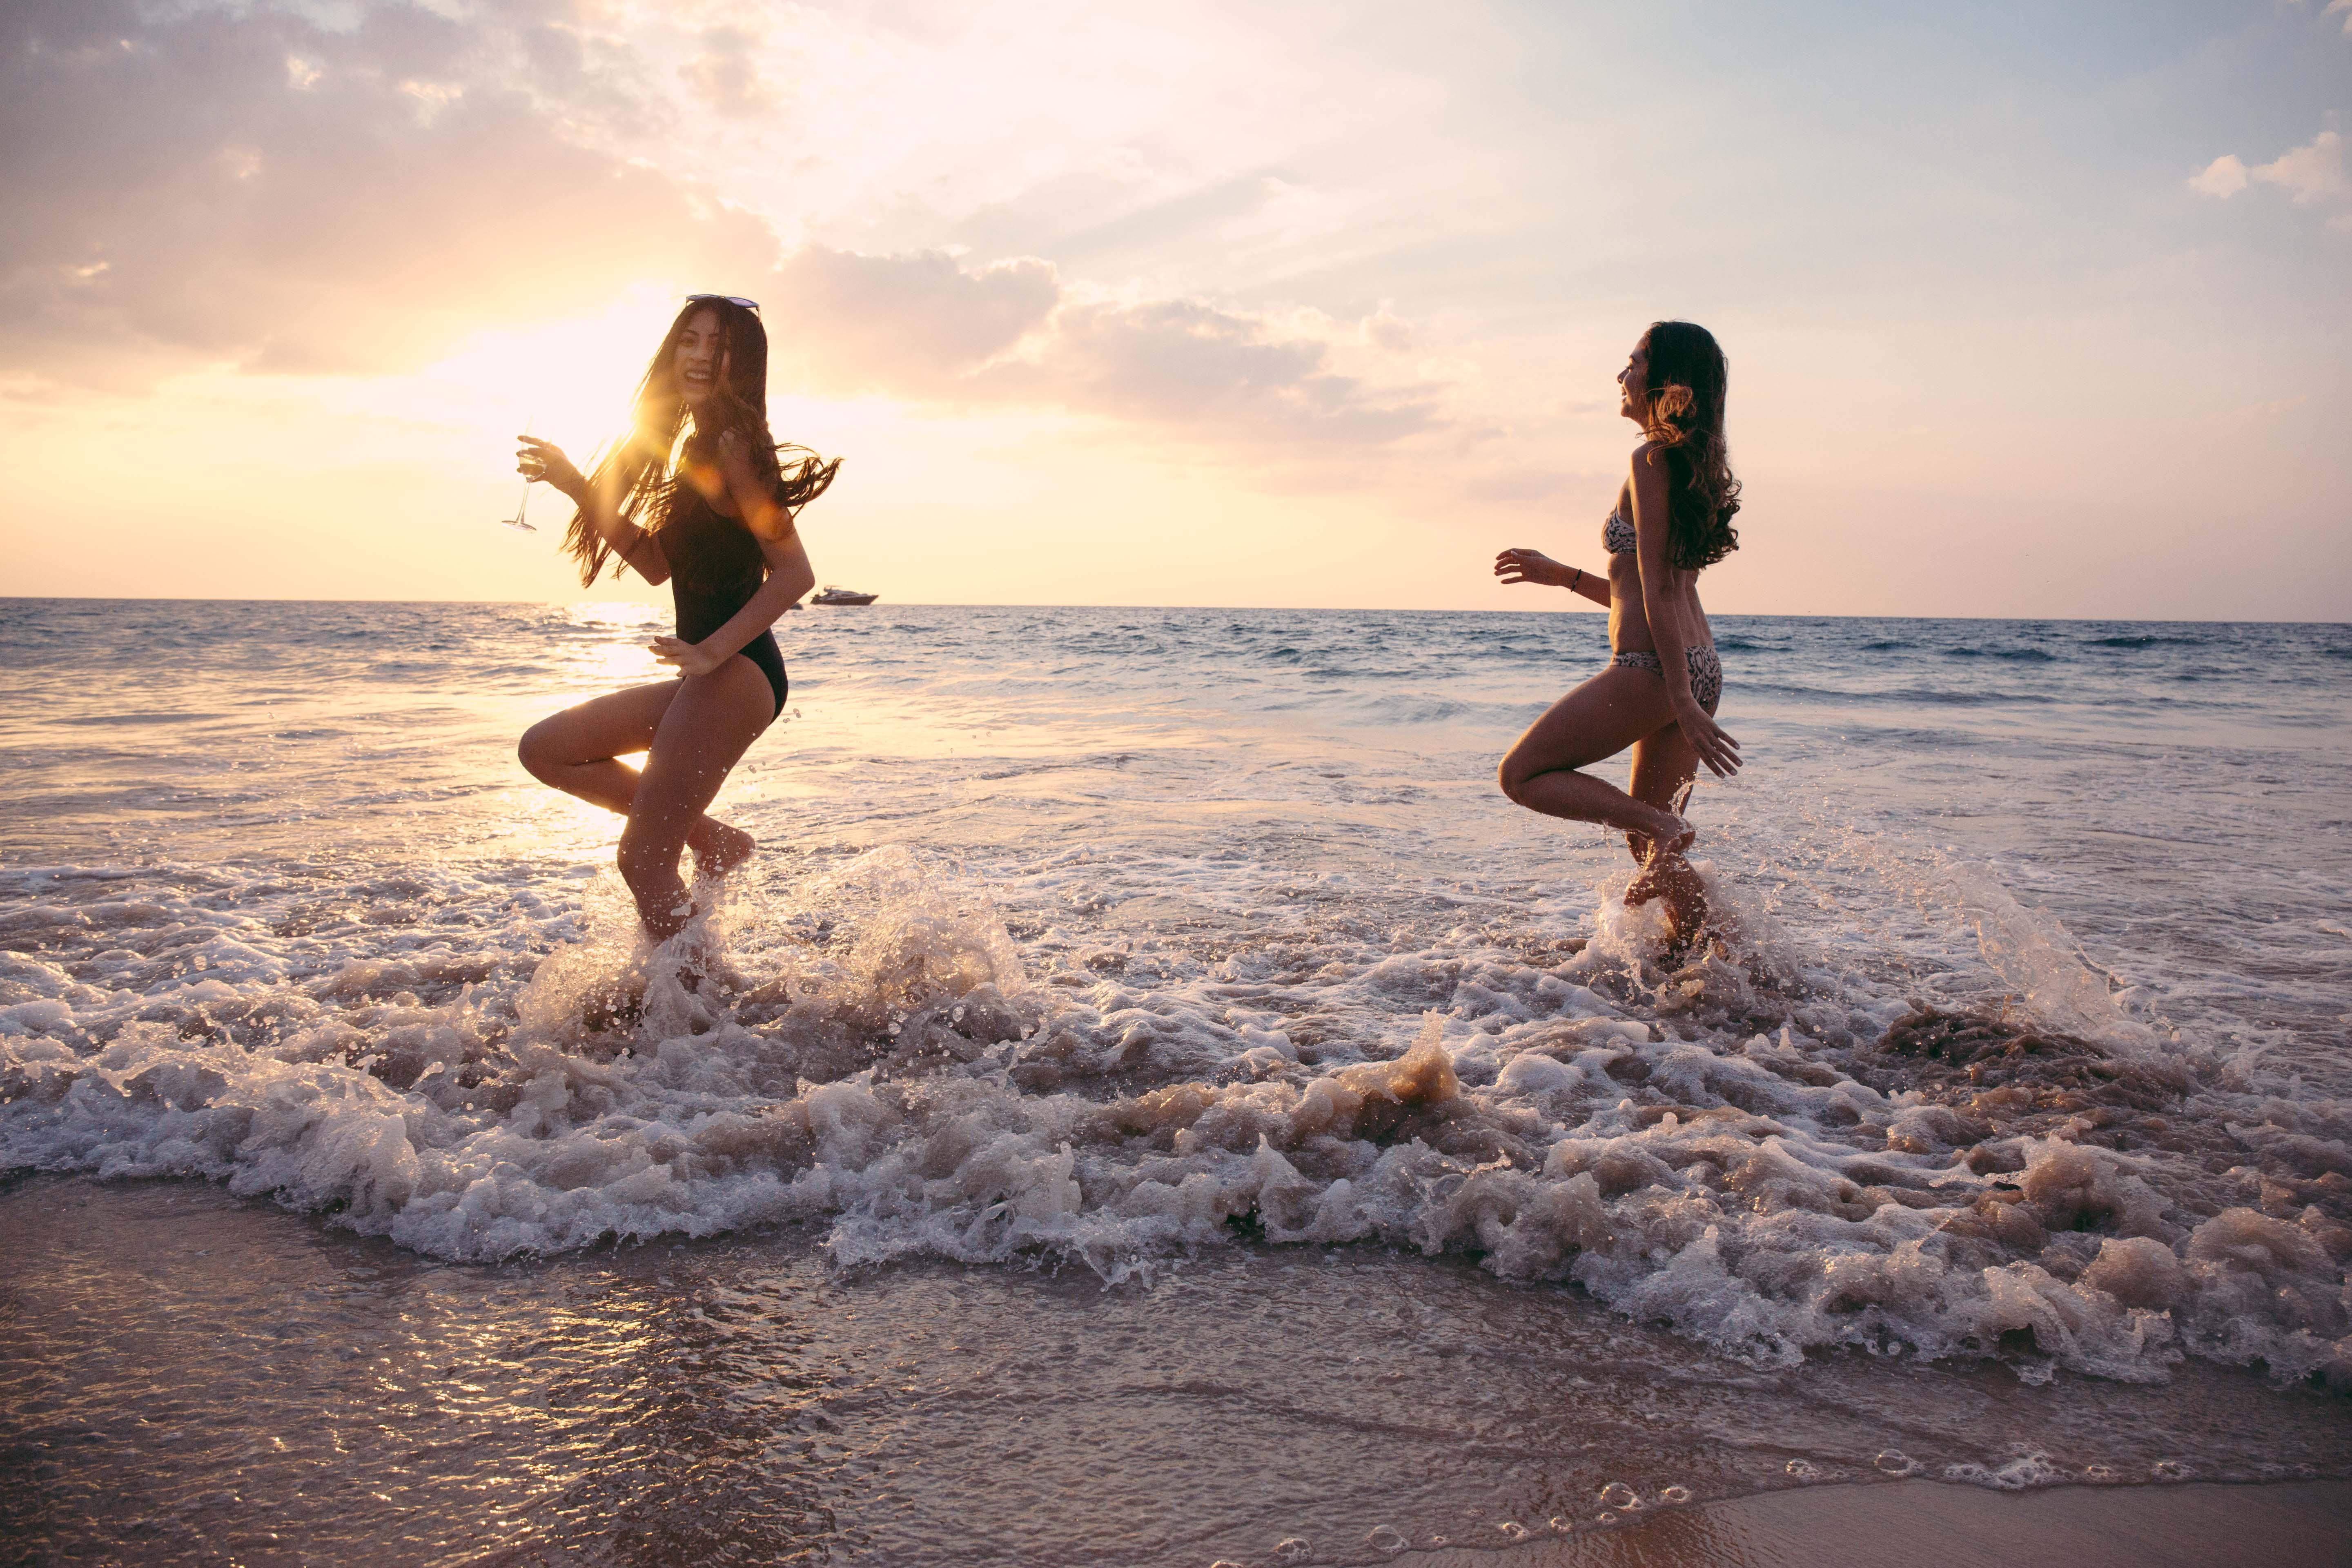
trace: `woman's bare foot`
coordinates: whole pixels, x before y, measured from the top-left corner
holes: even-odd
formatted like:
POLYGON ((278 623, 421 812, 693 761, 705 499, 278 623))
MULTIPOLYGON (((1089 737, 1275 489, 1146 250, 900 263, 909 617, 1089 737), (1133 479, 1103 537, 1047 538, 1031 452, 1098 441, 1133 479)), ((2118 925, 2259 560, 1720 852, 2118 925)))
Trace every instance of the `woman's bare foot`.
POLYGON ((1662 813, 1665 820, 1657 833, 1648 837, 1643 866, 1626 889, 1625 903, 1630 907, 1660 900, 1666 905, 1672 934, 1670 948, 1685 948, 1707 921, 1703 882, 1685 854, 1696 834, 1685 820, 1662 813))
POLYGON ((753 857, 757 843, 749 833, 706 816, 688 834, 688 843, 694 855, 698 877, 716 878, 724 877, 753 857))

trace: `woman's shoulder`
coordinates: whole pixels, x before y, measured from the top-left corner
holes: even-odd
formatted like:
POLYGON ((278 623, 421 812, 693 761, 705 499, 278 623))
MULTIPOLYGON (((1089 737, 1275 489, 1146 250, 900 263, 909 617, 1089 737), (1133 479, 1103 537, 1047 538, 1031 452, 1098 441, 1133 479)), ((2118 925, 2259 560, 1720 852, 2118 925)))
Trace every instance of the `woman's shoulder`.
POLYGON ((1628 486, 1633 488, 1664 484, 1668 480, 1667 455, 1673 450, 1669 444, 1646 438, 1633 449, 1629 458, 1628 486))

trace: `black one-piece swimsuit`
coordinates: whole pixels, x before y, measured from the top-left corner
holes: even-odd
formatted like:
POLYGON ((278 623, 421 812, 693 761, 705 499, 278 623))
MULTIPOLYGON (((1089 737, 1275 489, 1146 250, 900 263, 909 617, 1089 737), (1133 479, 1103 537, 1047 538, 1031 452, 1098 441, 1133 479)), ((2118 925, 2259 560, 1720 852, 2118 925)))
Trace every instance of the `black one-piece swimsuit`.
MULTIPOLYGON (((719 513, 692 487, 683 486, 664 525, 654 535, 670 569, 678 638, 695 644, 713 634, 746 605, 764 582, 767 561, 743 522, 719 513)), ((764 629, 738 651, 759 668, 772 688, 775 713, 781 714, 788 691, 788 675, 772 630, 764 629)))

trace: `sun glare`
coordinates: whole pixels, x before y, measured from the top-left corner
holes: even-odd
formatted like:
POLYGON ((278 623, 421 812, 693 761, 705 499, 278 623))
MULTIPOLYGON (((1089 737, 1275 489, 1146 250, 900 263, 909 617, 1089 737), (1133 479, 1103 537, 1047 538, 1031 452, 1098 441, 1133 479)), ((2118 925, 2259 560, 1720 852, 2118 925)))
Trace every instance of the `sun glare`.
POLYGON ((511 437, 526 429, 559 445, 584 467, 597 447, 617 436, 626 421, 629 397, 680 300, 665 285, 641 284, 627 289, 602 312, 522 328, 484 331, 470 337, 455 353, 424 371, 383 383, 384 411, 477 430, 498 462, 509 461, 511 437))

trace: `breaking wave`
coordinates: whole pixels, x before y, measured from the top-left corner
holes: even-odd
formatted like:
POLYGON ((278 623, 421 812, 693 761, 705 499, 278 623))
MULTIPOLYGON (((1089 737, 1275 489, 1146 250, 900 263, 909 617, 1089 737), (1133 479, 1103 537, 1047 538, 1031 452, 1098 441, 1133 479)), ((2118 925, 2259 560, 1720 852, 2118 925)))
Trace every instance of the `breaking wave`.
POLYGON ((1035 868, 1013 925, 985 879, 883 847, 731 901, 671 945, 643 952, 609 875, 571 903, 499 867, 345 880, 291 870, 39 868, 9 872, 0 966, 0 1160, 11 1168, 214 1179, 447 1259, 488 1259, 820 1217, 844 1266, 919 1257, 1083 1265, 1114 1286, 1239 1239, 1467 1254, 1507 1279, 1562 1282, 1757 1367, 1790 1366, 1815 1349, 2003 1359, 2031 1382, 2063 1369, 2146 1383, 2190 1355, 2342 1384, 2352 1375, 2352 1115, 2252 1048, 2200 1045, 2122 1004, 2060 924, 1980 870, 1944 864, 1916 892, 1973 941, 1976 966, 1872 967, 1806 939, 1755 894, 1718 886, 1727 939, 1695 962, 1662 965, 1656 917, 1601 887, 1582 937, 1456 900, 1445 919, 1402 932, 1339 912, 1306 934, 1235 915, 1156 944, 1094 943, 1051 915, 1087 907, 1103 868, 1082 848, 1035 868))

